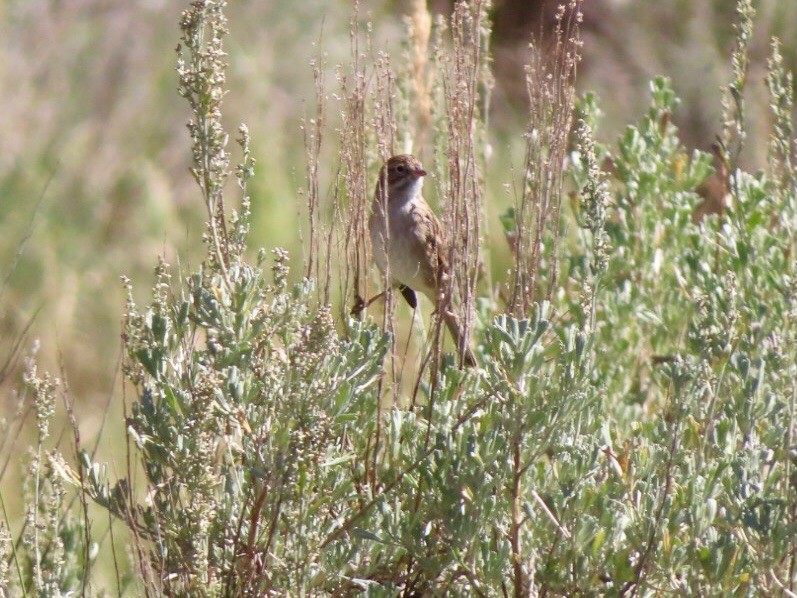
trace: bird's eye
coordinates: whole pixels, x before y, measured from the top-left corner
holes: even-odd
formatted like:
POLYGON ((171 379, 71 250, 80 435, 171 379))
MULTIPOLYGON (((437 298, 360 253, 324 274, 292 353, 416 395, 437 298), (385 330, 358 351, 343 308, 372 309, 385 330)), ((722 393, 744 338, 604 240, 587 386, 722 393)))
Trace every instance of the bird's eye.
POLYGON ((399 165, 396 167, 396 171, 400 173, 402 173, 405 171, 405 167, 403 165, 399 165))

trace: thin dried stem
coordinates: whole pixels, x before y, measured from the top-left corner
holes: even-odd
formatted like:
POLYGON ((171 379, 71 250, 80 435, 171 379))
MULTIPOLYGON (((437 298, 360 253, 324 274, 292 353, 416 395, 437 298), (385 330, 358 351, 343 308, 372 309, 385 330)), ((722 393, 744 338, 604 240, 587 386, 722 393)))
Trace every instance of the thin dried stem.
MULTIPOLYGON (((443 98, 447 125, 443 151, 437 158, 441 163, 441 194, 442 222, 449 251, 448 259, 451 274, 438 302, 438 316, 447 311, 453 312, 462 327, 461 345, 456 348, 461 364, 467 350, 465 343, 470 336, 475 308, 476 288, 479 271, 483 208, 483 184, 480 161, 480 142, 484 134, 483 116, 486 112, 492 80, 484 75, 490 71, 486 66, 489 62, 488 41, 490 28, 487 15, 491 5, 489 1, 478 0, 470 3, 457 3, 451 18, 451 49, 439 51, 438 59, 442 73, 443 98)), ((439 317, 435 327, 435 344, 439 344, 440 334, 439 317)))
POLYGON ((526 135, 526 152, 522 194, 515 198, 513 248, 515 266, 511 281, 509 311, 520 318, 529 313, 531 305, 541 299, 551 297, 557 283, 557 254, 559 235, 559 217, 562 195, 565 156, 568 148, 568 140, 572 126, 576 75, 582 47, 580 28, 582 17, 580 0, 573 0, 566 5, 560 5, 556 15, 556 25, 552 48, 545 50, 536 40, 530 43, 530 58, 526 68, 526 81, 529 100, 529 119, 526 135), (547 273, 547 285, 543 286, 540 276, 547 273))

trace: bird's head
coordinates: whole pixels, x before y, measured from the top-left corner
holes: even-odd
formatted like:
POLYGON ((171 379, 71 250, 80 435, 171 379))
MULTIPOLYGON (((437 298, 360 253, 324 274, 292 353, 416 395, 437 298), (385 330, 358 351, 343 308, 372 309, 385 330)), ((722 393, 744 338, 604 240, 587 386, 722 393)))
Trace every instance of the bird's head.
MULTIPOLYGON (((382 190, 386 182, 389 193, 388 197, 394 197, 398 195, 404 196, 409 192, 419 188, 422 183, 422 179, 427 173, 423 168, 419 160, 413 156, 408 154, 392 156, 380 171, 377 190, 382 190)), ((413 196, 414 192, 409 194, 413 196)))

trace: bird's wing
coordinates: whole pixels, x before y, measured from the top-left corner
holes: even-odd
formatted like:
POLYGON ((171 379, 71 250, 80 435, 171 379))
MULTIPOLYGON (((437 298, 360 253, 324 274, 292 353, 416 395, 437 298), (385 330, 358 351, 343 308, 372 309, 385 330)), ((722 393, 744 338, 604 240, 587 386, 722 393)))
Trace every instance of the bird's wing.
POLYGON ((412 228, 414 240, 411 246, 413 257, 418 260, 423 281, 428 288, 425 292, 436 289, 441 279, 448 274, 448 259, 446 246, 441 225, 431 208, 425 203, 414 205, 410 213, 413 224, 412 228))

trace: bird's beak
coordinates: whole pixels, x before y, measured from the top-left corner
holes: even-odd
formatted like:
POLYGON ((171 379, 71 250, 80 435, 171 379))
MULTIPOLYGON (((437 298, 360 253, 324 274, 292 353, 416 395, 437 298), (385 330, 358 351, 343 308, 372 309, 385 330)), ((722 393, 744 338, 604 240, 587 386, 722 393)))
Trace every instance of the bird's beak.
POLYGON ((427 175, 427 173, 424 169, 420 168, 419 168, 414 171, 414 174, 419 177, 423 177, 427 175))

